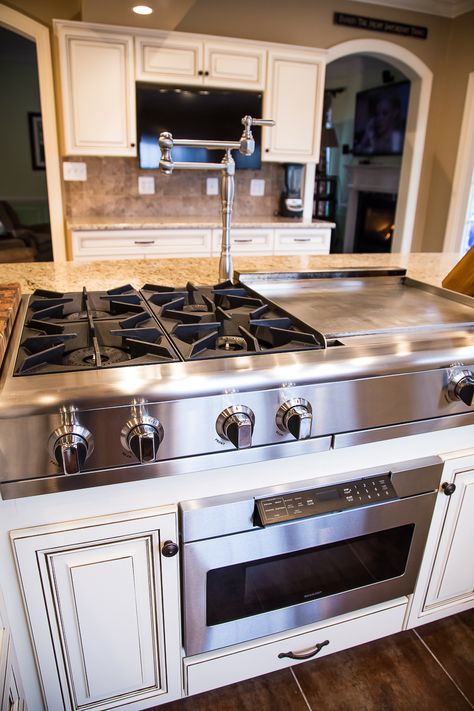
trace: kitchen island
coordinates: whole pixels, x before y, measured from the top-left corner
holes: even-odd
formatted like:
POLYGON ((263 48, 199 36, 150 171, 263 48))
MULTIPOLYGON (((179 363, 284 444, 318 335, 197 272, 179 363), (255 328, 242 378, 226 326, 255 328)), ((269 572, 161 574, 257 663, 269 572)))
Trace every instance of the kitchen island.
MULTIPOLYGON (((185 448, 204 432, 197 388, 206 388, 205 368, 198 363, 169 363, 162 367, 123 368, 119 387, 106 389, 96 371, 79 381, 92 403, 95 383, 103 394, 101 425, 89 417, 86 395, 77 387, 58 393, 61 373, 16 378, 22 403, 9 396, 16 419, 0 423, 0 470, 28 460, 28 449, 38 449, 37 467, 47 466, 59 486, 50 492, 0 501, 0 584, 6 601, 0 612, 4 630, 0 662, 13 693, 22 680, 29 709, 126 708, 139 710, 301 662, 301 654, 311 650, 321 656, 473 607, 473 574, 465 559, 465 548, 472 539, 472 499, 474 488, 474 425, 463 418, 444 428, 435 420, 417 431, 395 427, 370 429, 370 439, 353 444, 343 431, 333 436, 313 436, 327 414, 334 421, 355 409, 346 398, 326 399, 320 382, 304 382, 304 370, 314 368, 311 355, 300 360, 289 353, 284 371, 301 378, 299 386, 275 372, 278 399, 271 402, 272 409, 291 403, 307 421, 308 404, 301 394, 313 403, 313 434, 310 439, 295 442, 287 432, 266 458, 250 459, 266 449, 261 445, 237 451, 216 435, 214 409, 207 418, 214 445, 224 450, 205 458, 182 457, 193 465, 176 475, 168 473, 166 461, 151 463, 147 440, 140 464, 130 451, 117 447, 121 463, 114 472, 136 471, 130 478, 110 480, 112 467, 98 466, 89 484, 75 486, 75 481, 89 473, 64 475, 43 453, 51 430, 61 425, 57 411, 58 397, 80 400, 79 421, 93 431, 98 460, 113 451, 125 424, 125 447, 137 425, 158 428, 157 416, 164 421, 165 437, 161 451, 177 442, 185 448), (177 513, 199 509, 192 500, 220 496, 243 499, 383 477, 395 471, 407 487, 419 474, 437 478, 429 497, 434 506, 425 517, 426 541, 418 576, 411 593, 397 592, 374 604, 364 601, 348 611, 248 636, 244 642, 211 644, 206 651, 184 653, 181 618, 186 610, 188 631, 194 611, 203 607, 202 589, 181 578, 185 564, 183 528, 177 513), (132 396, 149 386, 150 402, 158 411, 141 422, 125 423, 132 396), (171 388, 190 391, 176 420, 167 421, 166 400, 171 388), (40 421, 28 416, 28 397, 38 405, 38 414, 48 417, 46 434, 40 421), (19 432, 25 436, 21 447, 11 447, 19 432), (160 375, 173 373, 173 384, 160 375), (340 433, 342 445, 334 446, 340 433)), ((0 272, 1 281, 19 281, 25 293, 38 288, 61 292, 110 289, 125 284, 163 283, 176 287, 188 282, 216 283, 218 259, 102 262, 87 265, 63 264, 4 265, 0 272)), ((409 276, 438 285, 457 260, 457 255, 346 255, 235 259, 236 270, 282 271, 385 266, 407 267, 409 276)), ((259 425, 266 419, 253 405, 251 388, 235 390, 235 382, 250 383, 257 373, 243 357, 235 375, 229 365, 210 402, 216 412, 243 404, 254 407, 259 425)), ((381 411, 419 399, 419 392, 394 388, 391 399, 378 396, 363 409, 381 411)), ((462 404, 447 404, 439 391, 421 390, 422 399, 438 401, 458 417, 470 416, 462 404)), ((367 371, 374 367, 374 358, 355 353, 354 362, 367 371)), ((269 410, 269 425, 253 437, 275 436, 275 417, 269 410)), ((399 338, 396 355, 402 363, 409 343, 399 338)), ((204 538, 217 545, 199 525, 191 549, 204 538)), ((225 601, 220 601, 207 614, 226 610, 225 601)), ((376 393, 381 378, 369 377, 370 383, 376 393)), ((268 378, 264 386, 270 395, 275 386, 268 378)), ((38 475, 24 466, 24 479, 38 475)), ((244 533, 244 537, 262 534, 261 529, 244 533)), ((344 349, 332 349, 336 360, 344 349)), ((221 553, 216 547, 212 565, 221 553)), ((324 361, 319 379, 325 378, 324 361)))
MULTIPOLYGON (((110 289, 122 284, 131 283, 138 288, 147 283, 160 283, 178 286, 190 281, 201 284, 213 284, 218 282, 218 256, 209 258, 120 260, 95 261, 87 264, 77 264, 72 262, 56 263, 0 264, 0 282, 19 282, 24 292, 31 292, 38 288, 47 289, 60 292, 81 290, 84 285, 91 290, 110 289)), ((282 271, 315 271, 319 270, 358 267, 399 267, 407 269, 408 276, 439 286, 442 280, 459 259, 459 254, 414 253, 410 254, 346 254, 256 257, 234 257, 234 269, 242 272, 253 271, 271 272, 282 271)))

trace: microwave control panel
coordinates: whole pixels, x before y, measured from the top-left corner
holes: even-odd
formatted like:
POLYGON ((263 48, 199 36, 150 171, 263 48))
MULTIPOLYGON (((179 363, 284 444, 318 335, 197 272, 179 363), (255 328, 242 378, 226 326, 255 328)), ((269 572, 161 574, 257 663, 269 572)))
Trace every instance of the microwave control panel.
POLYGON ((380 475, 374 477, 318 488, 256 500, 255 525, 265 526, 290 521, 296 519, 310 517, 378 503, 398 498, 390 480, 390 475, 380 475))

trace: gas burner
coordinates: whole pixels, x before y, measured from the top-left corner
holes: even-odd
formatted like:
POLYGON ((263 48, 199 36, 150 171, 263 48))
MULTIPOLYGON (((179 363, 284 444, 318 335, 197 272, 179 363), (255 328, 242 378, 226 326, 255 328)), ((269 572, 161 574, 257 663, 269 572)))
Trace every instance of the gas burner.
POLYGON ((76 370, 85 367, 104 365, 111 365, 124 362, 130 360, 131 356, 125 350, 114 347, 101 346, 99 352, 99 360, 93 347, 82 348, 66 353, 62 359, 62 363, 67 366, 74 366, 76 370))
POLYGON ((241 337, 235 336, 219 336, 216 341, 216 348, 221 351, 228 352, 247 351, 248 349, 247 343, 245 339, 241 337))
POLYGON ((326 347, 324 337, 294 321, 288 314, 260 298, 241 284, 234 285, 229 281, 211 287, 205 286, 199 287, 189 283, 183 288, 170 289, 166 286, 145 284, 141 291, 152 311, 184 360, 200 358, 218 358, 284 350, 297 350, 326 347))
POLYGON ((84 291, 80 294, 70 294, 67 300, 85 306, 85 310, 72 311, 61 320, 50 320, 49 309, 35 308, 37 294, 32 296, 33 305, 28 309, 34 316, 27 321, 23 331, 14 374, 23 375, 68 371, 101 369, 122 366, 169 362, 178 360, 177 354, 143 300, 137 293, 117 294, 116 291, 88 293, 84 291), (110 313, 91 307, 94 302, 99 303, 99 299, 111 306, 110 313), (121 319, 111 317, 114 310, 121 311, 122 307, 126 310, 121 319))

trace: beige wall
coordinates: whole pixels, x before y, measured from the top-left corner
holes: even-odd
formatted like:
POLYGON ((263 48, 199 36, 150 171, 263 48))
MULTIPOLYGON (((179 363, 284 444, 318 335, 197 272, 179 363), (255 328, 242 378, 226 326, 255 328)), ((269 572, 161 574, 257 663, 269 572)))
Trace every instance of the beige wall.
MULTIPOLYGON (((454 20, 427 14, 343 0, 263 0, 153 0, 157 8, 148 26, 186 31, 288 43, 326 48, 347 40, 368 37, 392 41, 410 50, 428 65, 434 74, 433 88, 414 237, 414 247, 426 251, 439 250, 442 246, 468 74, 474 69, 474 13, 466 14, 454 20), (413 39, 337 26, 333 24, 333 14, 338 11, 427 26, 428 40, 413 39)), ((84 21, 96 21, 143 26, 144 20, 131 15, 129 2, 124 0, 14 0, 8 4, 44 22, 50 22, 52 17, 78 19, 79 13, 84 21)))
POLYGON ((415 226, 415 234, 421 238, 421 251, 435 251, 442 250, 451 193, 452 184, 469 73, 474 71, 474 12, 470 12, 451 21, 446 43, 446 52, 439 64, 433 87, 419 202, 420 207, 415 226))

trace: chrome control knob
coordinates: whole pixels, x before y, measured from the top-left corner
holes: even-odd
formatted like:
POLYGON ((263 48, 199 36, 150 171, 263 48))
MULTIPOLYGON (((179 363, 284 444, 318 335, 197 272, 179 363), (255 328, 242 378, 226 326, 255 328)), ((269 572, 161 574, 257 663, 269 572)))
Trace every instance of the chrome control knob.
POLYGON ((276 423, 279 430, 283 432, 292 434, 294 438, 298 440, 309 438, 311 434, 312 422, 312 409, 310 403, 302 398, 296 398, 286 401, 279 409, 276 416, 276 423))
POLYGON ((226 408, 219 416, 216 423, 216 428, 217 432, 222 438, 231 442, 237 449, 241 449, 250 447, 252 443, 252 437, 255 420, 254 413, 248 407, 239 405, 226 408))
POLYGON ((156 461, 158 450, 164 436, 164 430, 159 420, 155 418, 147 416, 134 417, 126 423, 122 429, 121 436, 121 441, 124 448, 135 456, 141 464, 150 463, 156 461))
POLYGON ((474 372, 461 364, 455 364, 448 371, 449 378, 447 394, 449 399, 455 401, 460 400, 470 407, 474 406, 474 372))
POLYGON ((93 449, 93 442, 91 433, 86 429, 78 425, 66 425, 54 431, 51 436, 49 442, 49 452, 52 457, 63 470, 66 475, 71 475, 80 473, 87 459, 90 455, 93 449))

